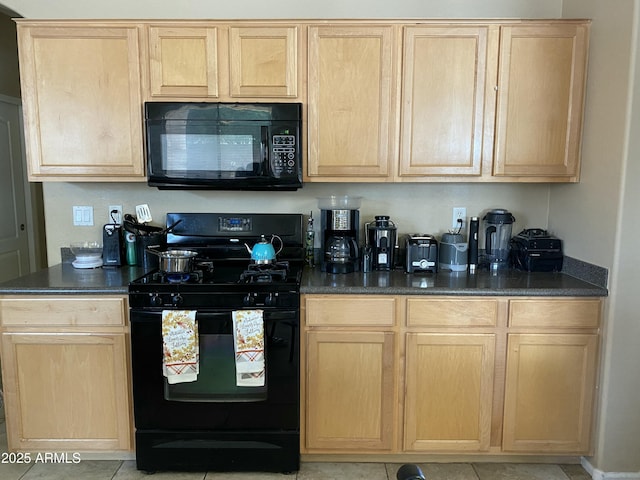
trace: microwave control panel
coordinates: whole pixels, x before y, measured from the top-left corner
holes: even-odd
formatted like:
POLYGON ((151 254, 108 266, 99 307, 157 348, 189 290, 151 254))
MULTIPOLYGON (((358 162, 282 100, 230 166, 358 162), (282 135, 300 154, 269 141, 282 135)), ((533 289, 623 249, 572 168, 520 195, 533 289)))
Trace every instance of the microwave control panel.
POLYGON ((278 134, 272 136, 272 147, 271 166, 273 174, 277 177, 284 176, 297 176, 298 168, 296 137, 293 135, 278 134))

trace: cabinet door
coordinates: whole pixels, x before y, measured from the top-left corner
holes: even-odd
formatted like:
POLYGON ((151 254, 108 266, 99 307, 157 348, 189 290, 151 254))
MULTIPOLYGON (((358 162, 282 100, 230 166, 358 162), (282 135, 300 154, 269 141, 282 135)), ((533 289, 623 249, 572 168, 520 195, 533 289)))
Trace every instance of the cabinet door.
POLYGON ((508 340, 503 439, 504 451, 570 453, 589 453, 596 376, 597 334, 510 334, 508 340))
POLYGON ((583 105, 588 42, 588 25, 560 24, 555 25, 521 26, 504 26, 501 31, 495 152, 494 175, 567 177, 574 180, 578 179, 583 105))
POLYGON ((493 387, 495 351, 495 334, 455 334, 407 333, 407 339, 405 392, 404 449, 408 451, 485 451, 489 449, 491 432, 491 414, 493 387))
POLYGON ((311 449, 377 451, 391 449, 393 440, 395 386, 393 368, 393 334, 388 332, 346 332, 312 331, 307 333, 306 398, 306 448, 311 449))
POLYGON ((487 72, 488 38, 489 26, 449 27, 405 27, 402 97, 402 121, 400 167, 399 176, 452 175, 480 175, 483 157, 484 107, 487 72))
POLYGON ((150 97, 185 97, 214 98, 218 96, 218 72, 217 27, 167 27, 152 26, 148 27, 150 97))
POLYGON ((310 26, 308 38, 309 49, 308 94, 309 152, 307 173, 309 177, 335 177, 334 181, 384 181, 389 179, 389 166, 394 157, 395 123, 393 119, 394 88, 393 69, 394 55, 393 26, 358 27, 354 26, 310 26))
POLYGON ((3 381, 6 408, 8 445, 11 450, 30 451, 129 450, 131 446, 130 417, 125 334, 25 333, 2 333, 2 359, 3 381))
POLYGON ((18 25, 18 34, 29 179, 36 182, 45 179, 88 181, 103 181, 110 177, 117 180, 142 180, 144 176, 142 143, 141 92, 139 61, 139 28, 134 26, 107 27, 75 26, 54 27, 18 25))
POLYGON ((298 28, 293 26, 289 27, 230 27, 229 32, 229 85, 231 97, 297 97, 298 47, 298 28))

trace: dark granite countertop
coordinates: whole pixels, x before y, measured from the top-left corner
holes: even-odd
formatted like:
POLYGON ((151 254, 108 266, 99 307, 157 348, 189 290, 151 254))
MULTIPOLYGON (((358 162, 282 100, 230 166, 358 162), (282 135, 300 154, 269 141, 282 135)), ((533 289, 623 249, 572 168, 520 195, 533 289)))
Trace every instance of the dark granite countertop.
POLYGON ((514 270, 501 271, 494 274, 487 271, 480 271, 474 274, 449 272, 410 274, 399 271, 341 274, 326 274, 318 268, 305 270, 301 286, 301 293, 310 294, 379 294, 412 295, 519 296, 608 296, 608 289, 584 281, 564 273, 531 273, 514 270))
MULTIPOLYGON (((342 274, 327 274, 317 268, 304 270, 301 286, 301 293, 312 294, 379 294, 402 295, 535 296, 608 296, 606 288, 581 280, 565 273, 530 273, 512 270, 492 274, 486 271, 481 271, 472 275, 466 273, 408 274, 400 271, 342 274)), ((0 294, 7 295, 34 294, 56 294, 63 295, 86 294, 127 294, 129 282, 144 274, 142 267, 132 267, 85 269, 75 269, 69 264, 63 263, 0 284, 0 294)))
POLYGON ((127 294, 129 282, 143 275, 145 271, 140 267, 125 266, 117 268, 75 269, 70 263, 63 263, 0 284, 0 295, 41 294, 75 295, 80 294, 127 294))

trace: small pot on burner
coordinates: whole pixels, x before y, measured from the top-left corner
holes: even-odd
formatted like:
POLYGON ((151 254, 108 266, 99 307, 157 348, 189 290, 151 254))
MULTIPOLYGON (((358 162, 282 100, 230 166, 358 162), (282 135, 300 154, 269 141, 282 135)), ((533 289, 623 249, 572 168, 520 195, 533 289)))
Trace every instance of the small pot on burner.
POLYGON ((152 247, 148 247, 147 251, 156 255, 159 257, 159 269, 166 273, 191 273, 193 270, 195 259, 197 252, 188 250, 180 250, 174 249, 163 251, 157 250, 152 247))

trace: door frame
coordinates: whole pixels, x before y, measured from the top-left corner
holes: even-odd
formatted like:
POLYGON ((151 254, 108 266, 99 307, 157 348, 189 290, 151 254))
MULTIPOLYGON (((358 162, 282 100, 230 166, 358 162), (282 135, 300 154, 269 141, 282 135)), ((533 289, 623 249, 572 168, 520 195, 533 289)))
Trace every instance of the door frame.
POLYGON ((25 150, 24 123, 22 105, 21 99, 14 97, 0 94, 0 102, 16 106, 18 110, 19 124, 20 146, 21 173, 24 190, 24 198, 26 218, 25 219, 28 248, 28 254, 29 272, 34 272, 46 266, 46 244, 44 224, 44 212, 42 192, 42 185, 39 183, 30 183, 27 178, 25 150))

